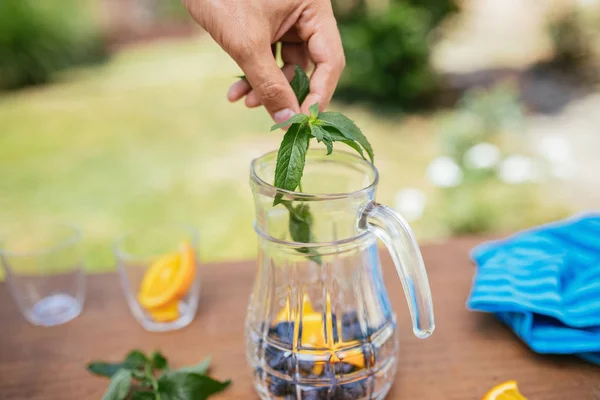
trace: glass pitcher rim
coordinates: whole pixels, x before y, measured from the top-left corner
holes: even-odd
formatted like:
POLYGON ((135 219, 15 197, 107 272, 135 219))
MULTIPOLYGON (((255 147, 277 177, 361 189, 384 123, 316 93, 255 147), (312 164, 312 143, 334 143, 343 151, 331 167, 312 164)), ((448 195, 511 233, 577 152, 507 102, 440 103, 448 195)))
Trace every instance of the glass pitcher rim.
MULTIPOLYGON (((313 193, 299 192, 278 188, 262 179, 257 172, 256 167, 259 162, 270 157, 275 156, 276 161, 277 151, 273 150, 253 159, 250 165, 250 172, 251 180, 261 188, 273 193, 273 198, 280 193, 285 198, 294 201, 320 201, 345 199, 363 196, 373 190, 378 185, 379 179, 379 173, 376 167, 370 162, 354 154, 342 150, 335 152, 336 156, 340 156, 344 159, 361 164, 371 170, 373 174, 373 178, 369 185, 353 191, 337 193, 313 193)), ((307 156, 317 154, 327 157, 326 151, 321 149, 308 149, 307 156)))

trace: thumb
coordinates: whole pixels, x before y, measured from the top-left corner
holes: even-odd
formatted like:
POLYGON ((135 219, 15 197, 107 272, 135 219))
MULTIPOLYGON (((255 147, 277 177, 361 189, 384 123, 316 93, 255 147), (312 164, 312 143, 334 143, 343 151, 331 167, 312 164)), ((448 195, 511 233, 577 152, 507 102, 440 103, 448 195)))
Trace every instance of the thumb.
POLYGON ((259 96, 262 103, 276 123, 281 123, 286 121, 292 116, 301 111, 295 95, 286 77, 282 71, 278 66, 269 45, 263 51, 253 52, 251 56, 245 58, 237 61, 253 89, 259 96))

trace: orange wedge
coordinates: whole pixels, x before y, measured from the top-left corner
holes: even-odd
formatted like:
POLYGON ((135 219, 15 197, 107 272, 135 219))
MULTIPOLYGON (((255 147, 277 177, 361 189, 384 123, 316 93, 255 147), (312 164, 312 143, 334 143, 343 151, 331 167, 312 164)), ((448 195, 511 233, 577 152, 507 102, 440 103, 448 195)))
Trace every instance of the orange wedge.
POLYGON ((149 313, 156 322, 168 322, 173 321, 178 319, 180 315, 179 310, 179 301, 174 301, 158 308, 148 310, 149 313))
POLYGON ((138 300, 143 307, 149 310, 165 307, 171 303, 175 303, 186 294, 193 282, 195 275, 195 256, 193 247, 187 242, 182 245, 181 252, 166 255, 160 258, 151 265, 143 278, 140 291, 138 295, 138 300))
POLYGON ((483 400, 528 400, 520 392, 517 386, 516 381, 512 380, 498 385, 493 388, 484 396, 483 400))

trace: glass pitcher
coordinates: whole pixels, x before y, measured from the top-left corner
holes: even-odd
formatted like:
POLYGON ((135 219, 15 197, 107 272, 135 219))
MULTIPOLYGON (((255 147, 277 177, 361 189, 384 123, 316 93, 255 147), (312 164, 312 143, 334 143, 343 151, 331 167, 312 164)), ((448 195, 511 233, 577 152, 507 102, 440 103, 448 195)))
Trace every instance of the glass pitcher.
POLYGON ((384 399, 391 386, 396 372, 398 348, 395 316, 391 309, 383 280, 376 239, 381 239, 390 252, 405 292, 412 320, 414 334, 420 338, 427 338, 434 329, 432 301, 428 280, 420 251, 410 228, 403 218, 387 207, 374 202, 379 175, 373 165, 354 155, 337 151, 330 155, 318 150, 308 150, 302 184, 303 193, 281 190, 268 183, 273 182, 277 154, 273 152, 254 160, 251 166, 251 181, 256 211, 255 229, 259 240, 258 270, 247 313, 246 328, 246 356, 254 372, 254 385, 261 399, 384 399), (294 230, 307 227, 292 220, 300 214, 311 222, 308 244, 293 241, 294 230), (284 201, 280 204, 273 206, 275 198, 284 201))

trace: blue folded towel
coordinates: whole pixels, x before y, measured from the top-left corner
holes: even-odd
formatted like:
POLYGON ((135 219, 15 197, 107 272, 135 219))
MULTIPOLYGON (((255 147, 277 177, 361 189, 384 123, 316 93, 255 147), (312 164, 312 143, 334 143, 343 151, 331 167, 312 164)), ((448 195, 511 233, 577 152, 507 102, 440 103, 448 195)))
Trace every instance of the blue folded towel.
POLYGON ((557 222, 519 233, 507 239, 483 244, 472 250, 471 257, 478 266, 467 305, 470 310, 490 312, 513 329, 515 333, 537 353, 574 354, 600 366, 600 213, 592 213, 557 222))

